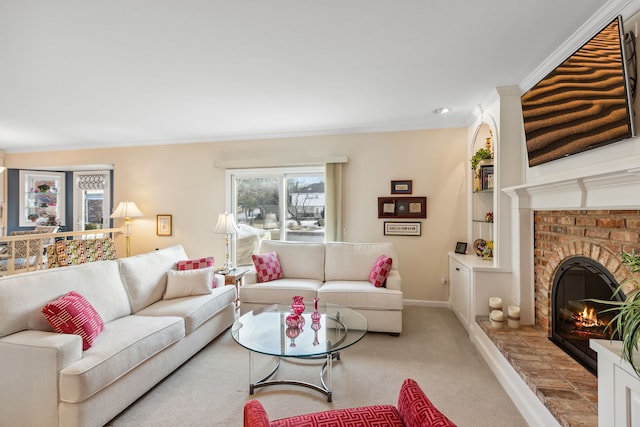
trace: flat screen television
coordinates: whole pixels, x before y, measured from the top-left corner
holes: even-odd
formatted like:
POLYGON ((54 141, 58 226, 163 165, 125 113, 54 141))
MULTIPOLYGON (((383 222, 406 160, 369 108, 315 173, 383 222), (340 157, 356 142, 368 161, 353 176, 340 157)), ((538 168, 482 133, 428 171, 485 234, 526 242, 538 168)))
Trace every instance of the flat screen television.
POLYGON ((629 138, 634 135, 632 100, 628 76, 622 18, 618 16, 522 96, 521 101, 528 159, 530 167, 629 138))

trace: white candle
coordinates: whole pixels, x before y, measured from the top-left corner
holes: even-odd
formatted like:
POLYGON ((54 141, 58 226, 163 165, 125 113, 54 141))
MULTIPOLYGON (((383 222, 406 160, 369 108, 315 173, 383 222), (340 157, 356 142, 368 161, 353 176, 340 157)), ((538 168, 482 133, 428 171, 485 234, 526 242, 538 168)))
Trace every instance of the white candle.
POLYGON ((503 328, 504 324, 504 313, 500 310, 493 310, 490 314, 490 319, 491 327, 496 329, 503 328))
POLYGON ((509 328, 518 329, 520 325, 520 308, 517 306, 509 306, 508 309, 508 315, 507 319, 509 328))
POLYGON ((490 297, 489 300, 489 310, 490 314, 493 310, 502 310, 502 299, 498 297, 490 297))

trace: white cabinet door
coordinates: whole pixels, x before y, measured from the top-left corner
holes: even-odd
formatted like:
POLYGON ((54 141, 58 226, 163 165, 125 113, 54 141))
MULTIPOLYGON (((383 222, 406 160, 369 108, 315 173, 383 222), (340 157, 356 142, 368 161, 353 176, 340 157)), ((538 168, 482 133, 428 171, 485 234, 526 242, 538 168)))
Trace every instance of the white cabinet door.
POLYGON ((470 272, 469 268, 463 265, 450 257, 449 266, 450 294, 450 305, 452 310, 467 331, 470 331, 471 306, 470 308, 471 295, 470 272))

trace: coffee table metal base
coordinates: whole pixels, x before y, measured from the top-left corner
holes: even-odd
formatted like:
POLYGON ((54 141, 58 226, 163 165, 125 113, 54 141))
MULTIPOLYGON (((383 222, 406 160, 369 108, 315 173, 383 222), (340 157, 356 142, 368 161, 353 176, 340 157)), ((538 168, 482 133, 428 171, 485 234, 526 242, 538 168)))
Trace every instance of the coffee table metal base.
MULTIPOLYGON (((328 402, 332 402, 332 383, 331 381, 333 360, 340 360, 340 352, 329 353, 325 356, 316 357, 296 358, 298 360, 315 360, 326 359, 320 370, 320 385, 304 381, 283 379, 270 379, 278 370, 283 358, 276 358, 278 359, 274 367, 262 378, 254 382, 250 383, 249 389, 252 396, 255 389, 275 385, 289 385, 300 386, 312 389, 321 393, 326 396, 328 402)), ((249 351, 250 363, 250 371, 251 381, 253 381, 253 375, 254 369, 253 362, 254 352, 249 351)))

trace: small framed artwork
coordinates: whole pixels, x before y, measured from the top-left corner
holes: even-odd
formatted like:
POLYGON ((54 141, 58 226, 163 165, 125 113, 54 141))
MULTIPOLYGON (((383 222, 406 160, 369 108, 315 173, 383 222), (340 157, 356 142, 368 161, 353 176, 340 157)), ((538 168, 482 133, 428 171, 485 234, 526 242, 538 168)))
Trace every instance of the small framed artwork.
POLYGON ((427 218, 427 202, 426 197, 378 197, 378 218, 427 218))
POLYGON ((168 214, 158 214, 156 218, 156 234, 159 236, 172 236, 172 215, 168 214))
POLYGON ((391 180, 391 194, 412 194, 412 180, 391 180))
POLYGON ((455 249, 455 253, 462 254, 466 254, 467 247, 467 243, 465 242, 457 242, 456 245, 455 249))
POLYGON ((411 236, 421 236, 421 222, 390 222, 384 221, 384 235, 411 236))
POLYGON ((481 189, 484 190, 488 189, 493 188, 493 181, 494 169, 493 165, 488 165, 486 166, 481 166, 481 174, 482 182, 481 189))

